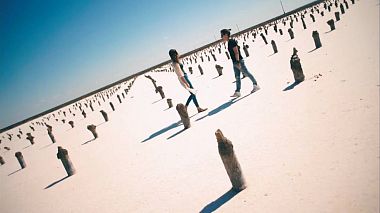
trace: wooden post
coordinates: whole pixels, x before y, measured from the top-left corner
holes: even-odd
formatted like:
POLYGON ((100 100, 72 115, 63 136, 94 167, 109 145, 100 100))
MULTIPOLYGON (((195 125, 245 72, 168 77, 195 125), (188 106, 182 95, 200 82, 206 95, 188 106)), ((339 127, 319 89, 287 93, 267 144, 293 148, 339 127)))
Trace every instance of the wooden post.
POLYGON ((184 129, 187 129, 191 127, 190 120, 186 107, 182 104, 177 104, 176 109, 178 112, 180 116, 182 122, 184 126, 184 129))
POLYGON ((345 10, 343 5, 341 2, 340 6, 340 10, 342 15, 345 14, 345 10))
POLYGON ((222 69, 223 71, 223 67, 217 64, 216 63, 215 67, 217 71, 219 76, 221 76, 223 73, 222 69))
POLYGON ((4 165, 5 163, 5 162, 2 156, 0 156, 0 165, 4 165))
POLYGON ((322 47, 322 46, 319 35, 318 31, 313 31, 312 36, 313 37, 316 48, 317 49, 321 47, 322 47))
POLYGON ((261 33, 260 36, 261 36, 263 40, 266 45, 268 44, 267 40, 263 33, 261 33))
POLYGON ((60 159, 66 171, 68 176, 71 176, 75 174, 76 172, 76 171, 68 155, 68 151, 59 146, 58 149, 57 158, 60 159))
POLYGON ((331 20, 327 21, 327 23, 330 27, 331 31, 335 30, 336 28, 335 29, 335 24, 333 19, 329 19, 331 20))
POLYGON ((288 30, 289 35, 291 39, 294 39, 294 33, 290 27, 288 30))
POLYGON ((108 122, 109 118, 108 120, 108 116, 107 113, 103 110, 100 111, 100 112, 102 115, 105 121, 108 122))
POLYGON ((30 134, 32 133, 27 133, 27 135, 26 139, 29 140, 32 145, 34 144, 34 137, 30 134))
POLYGON ((46 125, 47 127, 48 134, 52 142, 55 143, 56 141, 54 136, 52 132, 52 126, 48 125, 46 125))
POLYGON ((296 82, 300 82, 304 81, 305 77, 303 73, 303 70, 300 62, 300 58, 298 57, 296 48, 293 48, 293 53, 290 60, 291 69, 293 73, 295 81, 296 82))
POLYGON ((335 16, 337 22, 338 21, 340 20, 340 13, 339 12, 335 12, 335 16))
POLYGON ((86 113, 83 109, 82 114, 85 119, 86 117, 86 113))
POLYGON ((169 108, 172 108, 173 106, 172 99, 167 99, 167 101, 169 108))
POLYGON ((117 97, 119 101, 119 103, 122 103, 120 96, 121 95, 117 95, 117 97))
POLYGON ((278 50, 276 44, 274 40, 272 40, 271 43, 274 53, 278 53, 278 50))
POLYGON ((96 131, 96 126, 92 124, 90 125, 88 125, 87 128, 93 135, 95 139, 98 138, 98 135, 96 131))
POLYGON ((156 92, 158 92, 160 95, 163 100, 165 98, 165 94, 164 94, 162 86, 158 86, 156 92))
POLYGON ((22 169, 23 169, 27 166, 26 165, 25 161, 21 152, 17 152, 16 151, 15 156, 17 159, 22 169))
POLYGON ((199 63, 198 68, 199 70, 201 75, 205 74, 204 73, 202 68, 200 64, 199 63))
POLYGON ((74 122, 72 121, 70 121, 68 122, 71 127, 74 128, 74 122))
POLYGON ((115 111, 115 110, 114 106, 112 102, 108 103, 110 104, 112 110, 115 111))
POLYGON ((228 175, 232 185, 232 189, 238 192, 245 189, 246 188, 246 184, 245 180, 243 176, 242 170, 237 158, 234 152, 232 142, 223 135, 222 131, 218 129, 215 133, 218 144, 218 151, 228 175))

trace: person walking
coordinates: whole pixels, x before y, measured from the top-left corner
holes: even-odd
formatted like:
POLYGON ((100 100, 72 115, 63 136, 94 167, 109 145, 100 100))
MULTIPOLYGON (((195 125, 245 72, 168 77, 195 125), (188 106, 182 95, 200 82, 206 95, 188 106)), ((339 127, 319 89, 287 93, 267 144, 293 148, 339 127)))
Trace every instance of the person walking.
POLYGON ((169 55, 171 59, 174 70, 177 75, 179 81, 184 88, 190 92, 190 95, 186 103, 186 110, 192 100, 197 108, 198 114, 207 110, 207 108, 204 109, 200 107, 196 96, 197 91, 193 88, 193 86, 190 81, 187 74, 184 70, 183 68, 183 64, 179 62, 179 56, 178 52, 174 49, 169 50, 169 55))
POLYGON ((228 51, 230 55, 230 57, 233 63, 234 74, 236 79, 236 89, 234 93, 231 97, 237 98, 241 96, 240 89, 241 91, 241 82, 240 73, 242 73, 246 76, 251 80, 253 84, 253 88, 251 92, 252 93, 253 93, 259 90, 260 88, 257 83, 256 79, 254 77, 248 70, 244 62, 244 60, 240 52, 240 48, 237 41, 231 38, 230 39, 231 32, 230 34, 230 29, 224 29, 220 31, 222 40, 225 42, 228 42, 228 51))

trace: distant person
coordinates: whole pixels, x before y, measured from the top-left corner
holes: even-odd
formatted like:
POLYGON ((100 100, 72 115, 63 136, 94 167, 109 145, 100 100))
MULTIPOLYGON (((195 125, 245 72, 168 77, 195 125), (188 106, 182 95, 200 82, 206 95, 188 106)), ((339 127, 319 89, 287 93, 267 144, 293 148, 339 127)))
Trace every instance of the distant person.
POLYGON ((169 55, 171 59, 174 70, 177 75, 180 82, 183 87, 190 92, 190 95, 186 103, 186 110, 192 100, 197 108, 198 112, 199 113, 200 113, 207 110, 207 107, 206 109, 202 109, 199 105, 196 96, 196 92, 197 92, 193 87, 186 73, 183 68, 183 64, 179 62, 179 56, 178 52, 174 49, 169 50, 169 55))
POLYGON ((245 65, 243 58, 240 52, 240 48, 236 40, 230 38, 230 29, 224 29, 220 31, 222 40, 225 42, 229 41, 228 42, 228 51, 230 55, 231 60, 232 58, 234 72, 236 80, 236 89, 235 93, 230 97, 232 97, 236 98, 241 96, 240 89, 241 91, 241 83, 240 74, 241 72, 251 80, 253 84, 253 88, 251 92, 252 93, 253 93, 259 90, 260 88, 252 74, 250 73, 245 65))

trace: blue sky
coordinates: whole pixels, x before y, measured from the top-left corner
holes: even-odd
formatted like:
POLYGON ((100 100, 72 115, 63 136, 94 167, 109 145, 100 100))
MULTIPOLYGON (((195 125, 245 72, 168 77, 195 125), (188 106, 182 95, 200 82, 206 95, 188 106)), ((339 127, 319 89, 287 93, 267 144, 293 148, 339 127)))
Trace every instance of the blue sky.
MULTIPOLYGON (((29 0, 0 0, 0 129, 70 100, 168 59, 167 53, 169 48, 175 48, 181 52, 186 52, 213 41, 215 35, 218 39, 220 28, 231 28, 235 33, 237 24, 241 30, 283 13, 279 0, 196 0, 192 1, 144 0, 133 1, 93 0, 47 0, 43 1, 29 0)), ((312 0, 283 0, 285 10, 290 10, 310 2, 312 0)))

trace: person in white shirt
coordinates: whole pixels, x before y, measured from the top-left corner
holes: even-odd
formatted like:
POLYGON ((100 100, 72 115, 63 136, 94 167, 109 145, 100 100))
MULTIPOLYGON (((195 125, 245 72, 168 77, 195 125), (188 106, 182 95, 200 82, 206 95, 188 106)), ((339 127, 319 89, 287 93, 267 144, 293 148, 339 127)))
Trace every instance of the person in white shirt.
POLYGON ((171 59, 174 70, 178 77, 178 79, 183 87, 190 92, 190 94, 189 98, 188 98, 185 106, 188 107, 191 101, 193 101, 199 113, 203 112, 207 110, 200 107, 196 97, 196 92, 197 92, 193 87, 186 73, 183 68, 183 64, 179 62, 179 56, 178 52, 174 49, 169 50, 169 55, 171 59))

